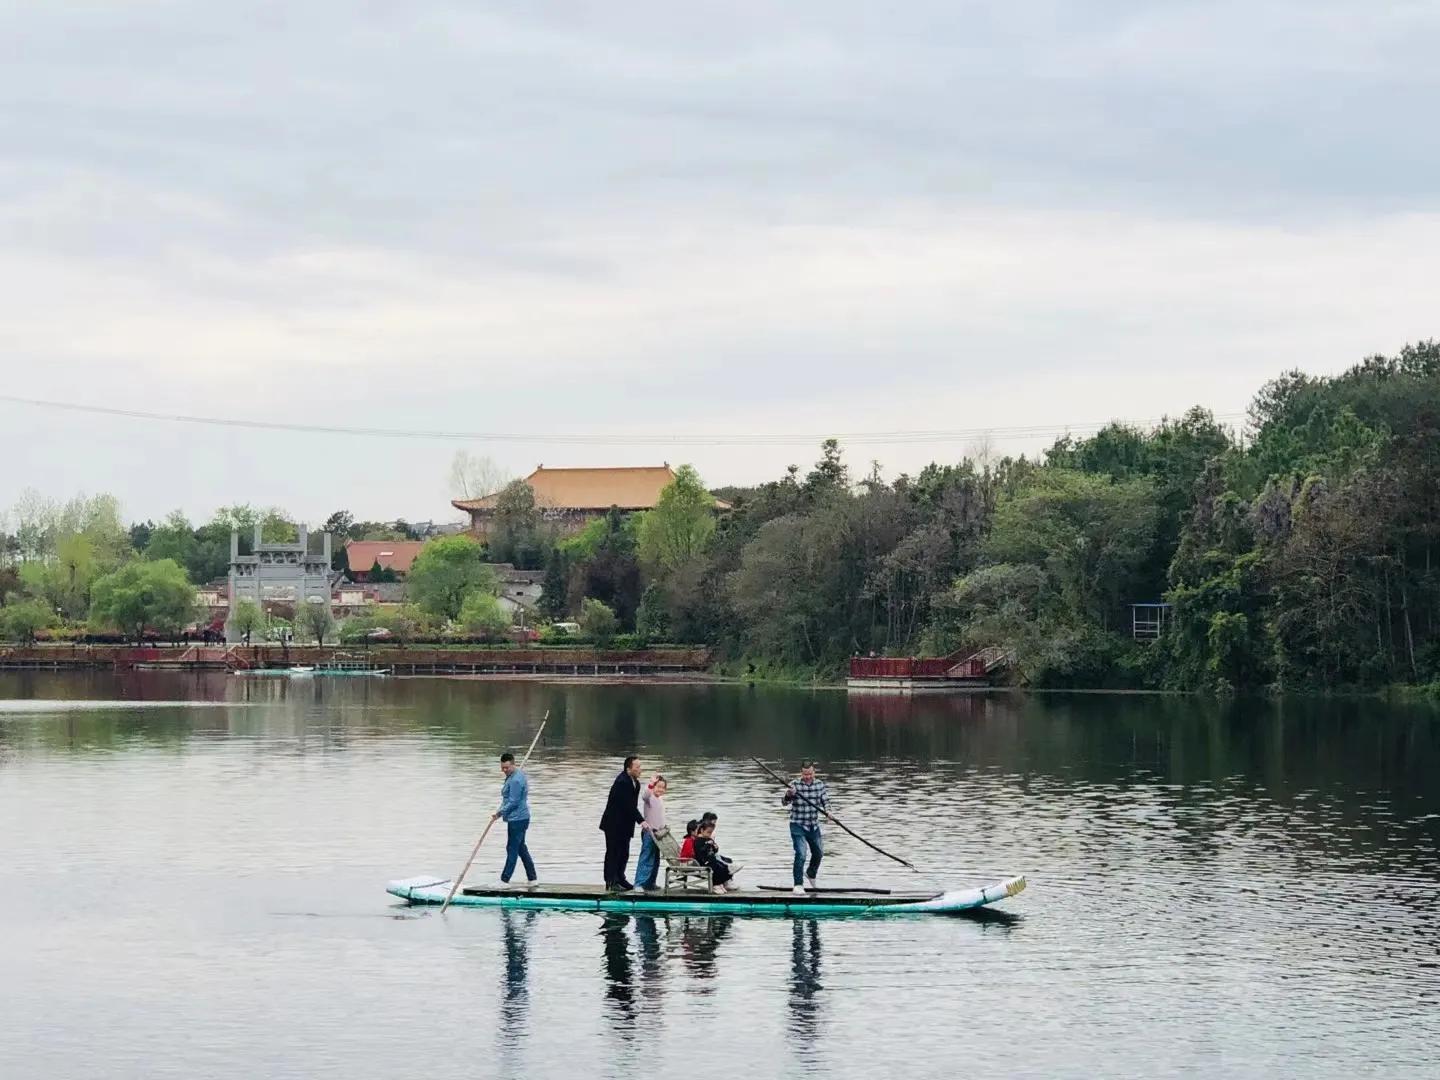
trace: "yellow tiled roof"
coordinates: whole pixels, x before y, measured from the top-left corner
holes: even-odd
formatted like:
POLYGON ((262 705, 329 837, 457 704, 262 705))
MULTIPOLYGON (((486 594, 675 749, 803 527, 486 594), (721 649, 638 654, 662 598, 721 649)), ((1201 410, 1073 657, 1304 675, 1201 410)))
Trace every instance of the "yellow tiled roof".
MULTIPOLYGON (((614 506, 622 510, 647 510, 655 507, 664 488, 676 479, 673 470, 667 465, 658 467, 582 468, 538 468, 524 480, 534 491, 537 505, 543 508, 602 511, 614 506)), ((452 506, 465 511, 494 509, 499 496, 498 492, 477 499, 452 501, 452 506)), ((728 505, 716 500, 717 509, 729 509, 728 505)))

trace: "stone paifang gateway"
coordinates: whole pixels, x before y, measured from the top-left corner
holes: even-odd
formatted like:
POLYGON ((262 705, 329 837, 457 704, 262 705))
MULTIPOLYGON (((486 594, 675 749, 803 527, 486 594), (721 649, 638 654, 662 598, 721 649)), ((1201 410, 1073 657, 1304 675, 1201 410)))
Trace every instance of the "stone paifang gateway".
MULTIPOLYGON (((556 525, 562 535, 574 534, 593 520, 606 514, 613 508, 627 513, 654 509, 664 489, 676 479, 674 472, 666 462, 663 466, 600 468, 547 468, 539 465, 524 481, 534 492, 536 506, 543 519, 556 525)), ((489 538, 500 493, 496 492, 477 499, 453 500, 452 505, 470 515, 470 530, 479 540, 489 538)), ((729 505, 716 499, 715 510, 722 511, 730 509, 729 505)))
POLYGON ((305 526, 300 526, 297 541, 292 543, 266 543, 262 541, 261 527, 257 525, 254 531, 251 555, 240 555, 238 531, 232 530, 229 575, 229 605, 226 626, 226 640, 232 644, 243 637, 233 627, 233 616, 240 601, 251 600, 263 607, 279 603, 298 606, 303 603, 323 604, 328 612, 331 608, 331 538, 329 533, 322 533, 322 552, 309 552, 309 533, 305 526))

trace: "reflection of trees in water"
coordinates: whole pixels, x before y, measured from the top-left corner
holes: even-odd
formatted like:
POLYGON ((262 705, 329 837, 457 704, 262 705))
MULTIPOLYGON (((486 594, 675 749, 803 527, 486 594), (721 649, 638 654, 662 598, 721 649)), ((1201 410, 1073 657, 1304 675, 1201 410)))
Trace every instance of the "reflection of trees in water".
MULTIPOLYGON (((415 735, 472 763, 478 753, 489 770, 497 748, 526 744, 545 708, 552 711, 539 761, 553 771, 549 794, 586 792, 597 807, 618 756, 640 744, 679 780, 695 782, 697 810, 708 763, 752 754, 779 763, 817 755, 838 795, 862 811, 868 797, 889 802, 900 795, 921 811, 950 805, 957 792, 975 800, 1026 798, 1051 806, 1064 804, 1084 784, 1095 801, 1083 817, 1103 819, 1107 808, 1124 808, 1114 827, 1130 829, 1138 818, 1154 819, 1191 853, 1211 858, 1259 823, 1289 846, 1333 855, 1336 835, 1354 838, 1348 850, 1374 868, 1393 866, 1397 836, 1429 869, 1440 819, 1440 790, 1431 781, 1440 756, 1440 731, 1431 709, 1344 699, 1206 701, 1187 697, 976 694, 911 696, 812 694, 774 687, 540 684, 448 680, 278 679, 158 672, 31 672, 0 673, 0 698, 102 701, 224 701, 235 708, 85 709, 40 724, 12 726, 2 736, 15 751, 43 745, 81 754, 136 743, 178 746, 200 736, 248 737, 235 748, 256 755, 293 752, 293 739, 322 736, 318 752, 340 752, 376 739, 415 735), (875 760, 914 763, 903 770, 874 770, 875 760), (1139 804, 1125 808, 1114 792, 1133 793, 1139 804)), ((970 833, 983 848, 998 842, 979 822, 970 833)), ((934 817, 921 825, 925 837, 939 825, 934 817)), ((758 781, 744 781, 747 800, 758 781)))
POLYGON ((790 1016, 790 1032, 798 1039, 808 1042, 818 1037, 822 1000, 821 968, 822 952, 819 924, 815 919, 797 920, 792 923, 792 945, 790 989, 788 1001, 790 1016))

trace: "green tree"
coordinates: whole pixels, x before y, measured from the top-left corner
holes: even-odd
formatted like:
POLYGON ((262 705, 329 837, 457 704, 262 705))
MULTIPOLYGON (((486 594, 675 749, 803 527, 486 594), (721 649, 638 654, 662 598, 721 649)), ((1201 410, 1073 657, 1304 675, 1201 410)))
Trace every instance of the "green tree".
POLYGON ((984 550, 987 560, 994 563, 1027 563, 1044 567, 1072 610, 1102 626, 1119 625, 1122 602, 1131 600, 1138 571, 1149 554, 1156 527, 1155 486, 1146 478, 1123 481, 1060 469, 1040 470, 1014 497, 1000 500, 984 550))
POLYGON ((532 488, 522 480, 515 480, 506 485, 497 495, 490 539, 490 552, 495 561, 510 562, 522 569, 535 569, 543 562, 546 546, 544 541, 541 517, 532 488))
POLYGON ((427 612, 413 604, 386 606, 374 617, 377 627, 389 630, 395 643, 406 645, 423 632, 428 631, 431 627, 431 618, 427 612))
POLYGON ((331 570, 336 571, 345 571, 348 565, 345 549, 347 541, 356 538, 353 533, 356 523, 351 513, 346 510, 338 510, 330 515, 324 523, 323 531, 331 535, 332 543, 331 570))
POLYGON ((0 607, 4 606, 10 602, 11 598, 21 593, 24 587, 19 570, 13 566, 5 565, 0 565, 0 607))
POLYGON ((221 522, 212 522, 193 530, 194 546, 185 564, 192 583, 200 585, 228 576, 230 552, 230 528, 221 522))
POLYGON ((677 470, 675 478, 661 493, 655 508, 641 517, 639 528, 639 554, 642 562, 660 571, 669 571, 703 553, 716 529, 714 497, 705 489, 696 470, 691 465, 683 465, 677 470))
POLYGON ((129 529, 129 539, 131 547, 138 552, 144 552, 148 546, 150 538, 155 527, 155 523, 150 520, 132 523, 129 529))
POLYGON ((576 609, 586 596, 603 601, 615 612, 623 626, 632 626, 641 591, 641 572, 637 555, 636 516, 624 514, 613 506, 603 519, 603 531, 593 554, 581 561, 572 581, 571 607, 576 609))
POLYGON ((81 532, 64 536, 58 543, 54 569, 59 585, 56 603, 71 619, 83 619, 89 610, 92 585, 98 575, 100 568, 96 545, 88 534, 81 532))
POLYGON ((10 514, 21 559, 27 561, 38 561, 48 559, 53 553, 59 520, 59 507, 50 499, 33 488, 26 488, 21 493, 10 514))
POLYGON ((466 632, 490 639, 502 638, 511 625, 511 619, 496 597, 487 592, 476 591, 467 596, 462 606, 457 620, 466 632))
POLYGON ((619 621, 614 610, 602 601, 594 598, 587 598, 582 601, 578 622, 583 633, 593 639, 598 646, 603 648, 609 645, 619 630, 619 621))
POLYGON ((34 642, 38 631, 57 625, 58 618, 46 603, 36 600, 22 600, 0 608, 0 639, 27 645, 34 642))
POLYGON ((83 619, 89 611, 92 585, 98 574, 93 545, 85 534, 66 534, 57 541, 54 555, 47 561, 32 561, 21 564, 19 576, 26 592, 42 602, 51 610, 71 619, 83 619))
POLYGON ((216 510, 212 523, 220 526, 226 534, 228 545, 228 534, 233 529, 240 533, 242 547, 248 548, 252 541, 254 525, 261 524, 262 534, 261 538, 263 543, 294 543, 298 534, 296 525, 282 508, 272 507, 263 510, 246 504, 238 504, 216 510))
POLYGON ((837 660, 849 650, 832 648, 842 611, 829 589, 829 571, 840 557, 835 533, 810 517, 796 513, 767 522, 744 549, 739 568, 729 576, 728 595, 741 621, 746 648, 786 663, 814 663, 827 657, 837 660))
POLYGON ((230 624, 232 631, 242 637, 245 644, 249 646, 253 634, 264 626, 265 616, 259 604, 249 599, 242 599, 236 603, 234 611, 230 614, 230 624))
POLYGON ((297 614, 296 622, 300 629, 314 639, 317 645, 323 646, 325 637, 331 634, 336 624, 327 604, 306 602, 300 605, 297 614))
MULTIPOLYGON (((151 529, 149 541, 144 550, 144 556, 152 561, 170 559, 185 567, 188 573, 195 564, 198 545, 194 528, 182 512, 177 510, 169 514, 162 523, 151 529)), ((204 583, 197 580, 196 584, 204 583)))
POLYGON ((644 643, 666 640, 670 630, 669 601, 664 588, 657 582, 652 582, 645 590, 641 598, 636 618, 636 635, 644 643))
POLYGON ((355 523, 350 530, 350 538, 358 540, 389 541, 401 541, 409 538, 405 533, 386 523, 369 521, 355 523))
POLYGON ((162 632, 176 632, 194 618, 197 610, 195 590, 178 564, 169 559, 156 562, 134 561, 97 580, 92 589, 91 618, 99 623, 119 629, 140 639, 147 628, 162 632))
POLYGON ((484 549, 473 537, 462 535, 434 539, 423 547, 411 567, 407 591, 410 598, 422 611, 439 620, 453 620, 458 616, 465 599, 473 592, 483 592, 494 596, 498 591, 498 582, 492 569, 481 561, 484 549))
POLYGON ((561 620, 568 610, 568 561, 560 550, 553 548, 547 561, 546 572, 542 587, 542 592, 538 605, 541 614, 551 621, 561 620))
POLYGON ((395 570, 391 567, 382 566, 377 557, 372 564, 367 576, 368 581, 376 583, 394 583, 399 579, 395 570))
POLYGON ((60 511, 57 519, 56 538, 58 542, 67 537, 84 536, 89 548, 88 557, 93 559, 101 572, 108 572, 135 555, 128 529, 122 524, 119 502, 113 495, 102 493, 94 496, 79 495, 67 502, 60 511))
POLYGON ((849 472, 842 459, 842 452, 838 440, 830 438, 823 441, 821 458, 806 478, 803 490, 806 496, 814 501, 849 491, 849 472))
POLYGON ((335 548, 343 548, 343 541, 352 538, 351 532, 356 523, 352 514, 347 510, 338 510, 330 515, 326 520, 323 527, 324 531, 331 534, 337 542, 335 548))

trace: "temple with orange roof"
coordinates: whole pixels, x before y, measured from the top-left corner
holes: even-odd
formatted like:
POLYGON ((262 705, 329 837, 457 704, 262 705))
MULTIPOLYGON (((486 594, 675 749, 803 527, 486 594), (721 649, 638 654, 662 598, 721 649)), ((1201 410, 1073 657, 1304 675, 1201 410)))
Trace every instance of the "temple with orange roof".
MULTIPOLYGON (((524 481, 534 492, 536 506, 545 520, 557 525, 562 535, 577 532, 591 521, 606 514, 613 508, 626 512, 648 511, 657 505, 662 491, 675 480, 675 471, 666 463, 660 466, 601 468, 547 468, 540 464, 524 481)), ((495 492, 480 498, 453 500, 452 505, 470 515, 470 530, 478 539, 488 538, 500 492, 495 492)), ((715 499, 716 511, 730 509, 728 504, 715 499)))

